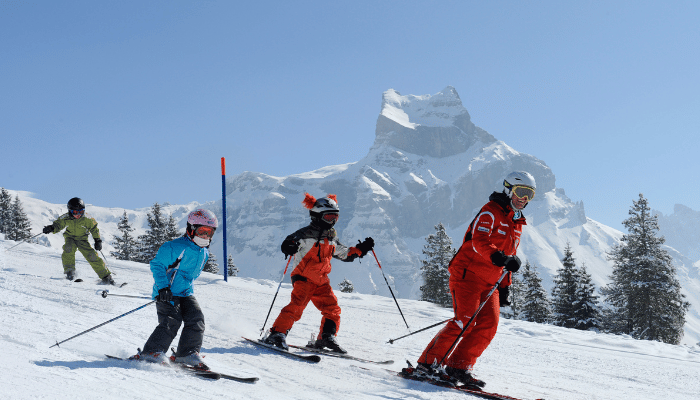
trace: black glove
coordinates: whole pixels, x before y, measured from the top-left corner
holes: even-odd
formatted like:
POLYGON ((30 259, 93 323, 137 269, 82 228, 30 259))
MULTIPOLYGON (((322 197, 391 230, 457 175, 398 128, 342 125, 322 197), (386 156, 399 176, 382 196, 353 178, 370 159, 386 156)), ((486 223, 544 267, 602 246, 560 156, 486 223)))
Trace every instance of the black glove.
POLYGON ((509 306, 512 304, 508 301, 509 293, 509 286, 505 286, 507 287, 499 287, 499 303, 500 307, 509 306))
POLYGON ((292 239, 288 238, 283 241, 283 242, 281 246, 281 251, 285 254, 285 258, 286 260, 288 256, 294 255, 299 249, 299 243, 292 239))
POLYGON ((494 265, 501 267, 505 267, 505 269, 511 272, 516 272, 519 270, 521 263, 520 259, 516 256, 507 256, 501 251, 497 251, 491 255, 491 260, 494 265))
POLYGON ((164 288, 159 290, 156 299, 159 302, 167 302, 171 301, 173 297, 170 287, 166 287, 164 288))
POLYGON ((100 239, 95 239, 95 244, 94 246, 95 250, 100 251, 102 248, 102 240, 100 239))
POLYGON ((46 234, 53 233, 54 230, 53 225, 48 225, 43 228, 43 233, 46 234))
POLYGON ((361 258, 374 248, 374 241, 371 237, 367 237, 363 242, 358 241, 358 245, 354 246, 361 252, 360 258, 361 258))

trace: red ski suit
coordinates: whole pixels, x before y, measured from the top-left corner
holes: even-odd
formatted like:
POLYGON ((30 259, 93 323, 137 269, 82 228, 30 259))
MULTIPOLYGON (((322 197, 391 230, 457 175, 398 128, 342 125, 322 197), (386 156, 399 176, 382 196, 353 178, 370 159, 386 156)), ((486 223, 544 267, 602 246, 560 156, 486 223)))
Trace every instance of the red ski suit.
MULTIPOLYGON (((450 278, 449 285, 451 291, 455 316, 447 324, 433 339, 419 358, 418 362, 429 364, 440 362, 465 326, 503 273, 503 267, 497 267, 491 261, 491 254, 502 250, 506 256, 515 255, 520 242, 522 226, 526 224, 524 216, 514 220, 514 212, 510 204, 510 200, 505 194, 494 192, 489 198, 489 202, 480 211, 468 228, 462 245, 449 265, 450 278)), ((499 319, 499 294, 494 292, 466 331, 450 356, 445 359, 444 365, 464 370, 471 370, 477 359, 488 346, 496 333, 499 319)), ((510 272, 500 284, 501 287, 511 285, 510 272)))
POLYGON ((336 297, 333 292, 328 276, 331 271, 331 259, 335 258, 349 262, 354 260, 361 252, 353 247, 349 248, 339 242, 334 228, 326 229, 317 226, 313 223, 286 237, 300 243, 298 252, 294 255, 293 264, 294 268, 291 274, 293 289, 291 296, 291 302, 283 308, 274 323, 272 329, 286 334, 301 317, 310 300, 322 314, 321 326, 318 337, 320 340, 322 332, 336 334, 339 328, 341 311, 336 297))

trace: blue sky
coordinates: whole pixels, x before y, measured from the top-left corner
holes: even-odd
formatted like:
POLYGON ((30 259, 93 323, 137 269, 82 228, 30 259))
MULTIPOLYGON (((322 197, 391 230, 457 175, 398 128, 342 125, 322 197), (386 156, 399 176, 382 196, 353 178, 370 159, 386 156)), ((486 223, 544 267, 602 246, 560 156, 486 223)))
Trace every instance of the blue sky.
POLYGON ((700 1, 600 1, 570 2, 462 1, 56 1, 0 0, 0 187, 34 192, 38 198, 57 204, 79 195, 88 203, 106 207, 143 208, 158 202, 180 203, 213 201, 221 197, 220 157, 226 157, 228 177, 247 170, 282 176, 360 160, 372 145, 383 92, 391 87, 403 94, 435 94, 450 84, 456 88, 474 123, 517 150, 545 160, 572 201, 584 201, 587 216, 620 230, 633 200, 643 193, 652 207, 668 215, 676 202, 700 211, 700 191, 695 187, 700 139, 700 1))

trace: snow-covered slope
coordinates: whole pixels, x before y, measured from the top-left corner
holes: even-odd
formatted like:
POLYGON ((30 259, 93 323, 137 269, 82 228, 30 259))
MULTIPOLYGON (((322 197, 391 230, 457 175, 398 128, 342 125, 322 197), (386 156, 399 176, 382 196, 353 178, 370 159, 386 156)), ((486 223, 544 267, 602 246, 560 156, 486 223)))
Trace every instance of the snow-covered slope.
MULTIPOLYGON (((203 308, 207 325, 202 353, 210 366, 220 371, 261 377, 255 385, 221 380, 212 382, 159 366, 108 360, 102 355, 130 356, 143 344, 157 323, 154 306, 149 306, 55 347, 50 346, 145 304, 148 300, 99 296, 103 289, 122 294, 149 295, 153 279, 146 264, 108 260, 118 280, 130 283, 120 289, 99 285, 88 264, 79 260, 77 270, 87 281, 74 284, 63 279, 59 248, 27 244, 8 250, 15 242, 0 241, 0 399, 12 400, 41 399, 91 400, 152 399, 395 399, 438 400, 472 398, 464 394, 394 377, 380 367, 327 357, 314 365, 275 355, 245 343, 240 336, 257 338, 277 286, 277 281, 247 278, 231 278, 227 284, 220 277, 206 273, 195 283, 195 294, 203 308)), ((700 391, 700 348, 634 340, 628 337, 605 335, 519 321, 502 320, 496 338, 477 364, 477 375, 487 382, 487 389, 526 399, 695 399, 700 391)), ((388 368, 398 372, 406 358, 414 362, 437 328, 388 344, 388 340, 408 333, 392 299, 368 294, 337 293, 343 313, 338 339, 353 355, 397 361, 388 368)), ((398 301, 413 331, 448 318, 451 311, 425 302, 402 299, 398 301)), ((321 315, 311 305, 290 333, 289 342, 302 344, 317 330, 321 315)), ((273 318, 289 300, 291 286, 284 283, 272 312, 273 318)))

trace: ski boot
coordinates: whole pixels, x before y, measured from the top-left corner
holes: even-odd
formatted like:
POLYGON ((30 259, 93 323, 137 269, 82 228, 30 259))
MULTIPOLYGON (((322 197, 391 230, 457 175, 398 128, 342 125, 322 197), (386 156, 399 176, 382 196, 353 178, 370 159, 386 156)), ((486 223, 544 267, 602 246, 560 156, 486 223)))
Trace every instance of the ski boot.
POLYGON ((151 352, 143 352, 139 349, 138 353, 136 355, 129 357, 129 360, 136 360, 149 362, 153 363, 164 364, 166 365, 169 364, 169 360, 165 353, 157 351, 151 352))
POLYGON ((286 343, 286 334, 284 333, 275 331, 271 329, 269 335, 263 339, 263 343, 273 345, 287 351, 290 349, 286 343))
POLYGON ((458 382, 462 386, 474 390, 482 390, 485 386, 485 382, 474 377, 469 371, 448 366, 445 368, 445 372, 453 379, 458 382))
POLYGON ((75 270, 68 270, 65 272, 66 278, 67 280, 72 281, 75 279, 75 270))
POLYGON ((177 356, 173 354, 170 358, 171 361, 175 363, 179 363, 187 365, 192 367, 198 370, 209 370, 210 368, 203 362, 203 358, 200 356, 198 352, 194 352, 185 356, 177 356))
POLYGON ((106 275, 108 276, 103 277, 101 282, 104 284, 116 285, 116 284, 111 275, 112 274, 106 275))
POLYGON ((346 354, 348 352, 342 348, 338 343, 336 339, 336 336, 330 333, 323 333, 321 340, 316 340, 314 344, 314 348, 318 349, 322 349, 325 347, 329 348, 331 351, 342 354, 346 354))

